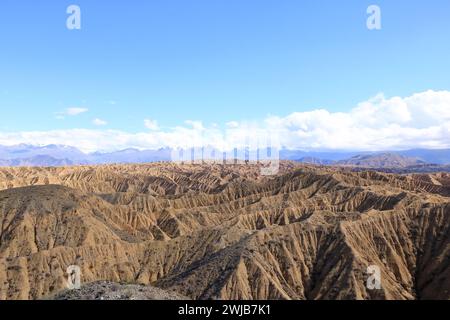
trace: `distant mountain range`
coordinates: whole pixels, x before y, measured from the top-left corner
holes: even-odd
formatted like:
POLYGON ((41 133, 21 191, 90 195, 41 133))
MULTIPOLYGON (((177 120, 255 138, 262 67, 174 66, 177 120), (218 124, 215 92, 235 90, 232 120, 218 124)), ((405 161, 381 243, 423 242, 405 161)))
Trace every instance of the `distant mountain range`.
POLYGON ((147 150, 129 149, 121 150, 116 152, 106 153, 97 152, 93 153, 84 153, 78 149, 73 147, 60 145, 35 146, 22 144, 13 146, 0 146, 0 166, 58 166, 73 165, 96 164, 123 163, 139 163, 165 161, 171 160, 171 149, 147 150))
POLYGON ((326 151, 316 151, 312 152, 296 150, 289 150, 285 149, 280 151, 280 158, 287 160, 302 161, 308 162, 313 160, 317 163, 328 164, 335 163, 341 161, 346 161, 352 159, 357 161, 356 158, 361 158, 362 160, 364 156, 378 156, 384 154, 396 155, 408 158, 412 158, 430 164, 436 164, 441 165, 446 164, 450 164, 450 149, 415 149, 400 151, 378 152, 360 152, 356 151, 352 152, 342 152, 338 151, 334 152, 326 151))
MULTIPOLYGON (((310 164, 321 165, 345 166, 349 167, 370 168, 384 169, 389 168, 398 168, 417 167, 429 165, 428 163, 418 158, 408 157, 395 153, 386 153, 366 154, 353 156, 347 159, 336 161, 323 159, 312 157, 304 157, 297 160, 299 162, 310 164)), ((444 165, 436 165, 440 167, 444 165)))
POLYGON ((360 170, 373 169, 380 171, 391 173, 421 173, 444 172, 450 172, 450 164, 446 163, 442 163, 438 164, 437 162, 442 162, 443 157, 440 157, 441 160, 430 163, 416 157, 410 157, 403 155, 399 152, 387 152, 385 153, 376 153, 356 155, 344 160, 334 161, 311 157, 304 157, 297 160, 299 162, 318 165, 349 167, 353 170, 360 170))
POLYGON ((423 165, 427 163, 419 158, 407 157, 399 154, 393 153, 379 153, 381 154, 359 155, 355 156, 350 158, 350 159, 338 161, 337 165, 366 167, 373 168, 401 167, 405 167, 423 165))
MULTIPOLYGON (((55 145, 37 146, 22 144, 13 146, 0 146, 0 166, 58 166, 119 163, 141 163, 167 161, 171 161, 171 148, 163 148, 156 150, 140 150, 132 148, 108 153, 97 152, 93 153, 85 153, 76 148, 62 145, 55 145)), ((433 165, 437 167, 450 164, 450 149, 441 149, 437 150, 423 149, 389 152, 309 152, 298 150, 281 149, 280 154, 280 159, 319 165, 328 165, 349 166, 371 168, 390 168, 421 167, 433 165)))

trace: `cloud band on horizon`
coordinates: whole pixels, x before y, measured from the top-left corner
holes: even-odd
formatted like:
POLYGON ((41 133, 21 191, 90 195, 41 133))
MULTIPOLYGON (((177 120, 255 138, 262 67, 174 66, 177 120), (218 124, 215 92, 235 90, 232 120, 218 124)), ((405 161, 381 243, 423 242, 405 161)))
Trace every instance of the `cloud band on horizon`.
POLYGON ((186 126, 179 126, 166 130, 160 129, 155 120, 142 119, 150 132, 131 133, 119 130, 102 130, 80 129, 12 132, 0 132, 0 145, 26 144, 39 145, 56 144, 72 146, 85 152, 104 151, 114 151, 127 148, 152 149, 167 147, 188 147, 198 144, 206 145, 221 149, 230 148, 230 144, 237 148, 244 143, 243 139, 257 130, 276 133, 279 138, 280 146, 290 149, 313 150, 351 150, 366 151, 399 150, 418 148, 450 148, 450 91, 434 91, 430 90, 405 97, 386 98, 382 93, 360 104, 347 112, 331 112, 323 108, 305 112, 295 112, 286 116, 269 116, 260 124, 252 124, 236 121, 229 122, 226 127, 221 129, 215 125, 205 127, 201 121, 186 121, 186 126))

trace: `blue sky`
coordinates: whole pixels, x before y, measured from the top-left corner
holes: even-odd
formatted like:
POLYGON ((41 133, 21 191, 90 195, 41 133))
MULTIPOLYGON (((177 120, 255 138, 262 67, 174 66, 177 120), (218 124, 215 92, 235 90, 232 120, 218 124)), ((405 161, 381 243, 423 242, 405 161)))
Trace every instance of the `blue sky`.
POLYGON ((446 0, 415 1, 347 0, 343 1, 233 0, 152 0, 102 1, 82 0, 62 1, 2 0, 0 4, 0 132, 15 132, 84 129, 100 129, 92 122, 95 118, 104 121, 103 130, 118 130, 129 133, 145 132, 144 119, 156 120, 161 131, 182 125, 187 119, 222 125, 230 121, 261 120, 271 116, 282 117, 323 108, 332 113, 349 112, 359 104, 382 92, 387 98, 396 96, 405 97, 428 90, 441 91, 450 90, 450 2, 446 0), (366 9, 371 4, 379 4, 382 14, 382 30, 372 32, 366 28, 366 9), (66 25, 66 9, 71 3, 81 7, 81 30, 67 30, 66 25), (69 108, 84 108, 89 110, 74 116, 60 116, 69 108))

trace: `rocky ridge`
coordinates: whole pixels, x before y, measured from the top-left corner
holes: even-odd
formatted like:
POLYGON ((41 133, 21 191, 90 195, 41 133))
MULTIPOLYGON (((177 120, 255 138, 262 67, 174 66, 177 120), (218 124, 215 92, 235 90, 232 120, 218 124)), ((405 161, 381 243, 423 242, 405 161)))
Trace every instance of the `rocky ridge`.
POLYGON ((0 168, 0 299, 37 299, 56 294, 66 287, 66 270, 69 265, 80 265, 84 285, 100 280, 139 285, 150 285, 194 299, 450 299, 450 222, 450 174, 397 175, 371 171, 354 172, 340 168, 282 162, 279 175, 269 177, 260 176, 256 165, 182 165, 170 163, 46 168, 0 168), (381 272, 382 286, 381 290, 367 290, 365 280, 368 265, 378 265, 381 272))

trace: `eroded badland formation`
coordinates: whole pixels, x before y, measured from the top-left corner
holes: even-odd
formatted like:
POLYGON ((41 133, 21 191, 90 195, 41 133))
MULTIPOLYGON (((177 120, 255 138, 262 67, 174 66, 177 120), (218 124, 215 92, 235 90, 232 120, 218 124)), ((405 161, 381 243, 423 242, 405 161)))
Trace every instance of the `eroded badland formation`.
POLYGON ((283 162, 278 176, 260 177, 258 167, 250 165, 179 165, 175 164, 121 165, 51 168, 0 168, 0 299, 36 299, 49 297, 66 289, 66 268, 71 265, 80 265, 83 284, 103 280, 130 285, 149 285, 193 299, 450 299, 450 174, 397 175, 366 171, 358 172, 336 168, 313 166, 283 162), (380 266, 382 287, 379 291, 366 289, 366 270, 369 265, 380 266))

